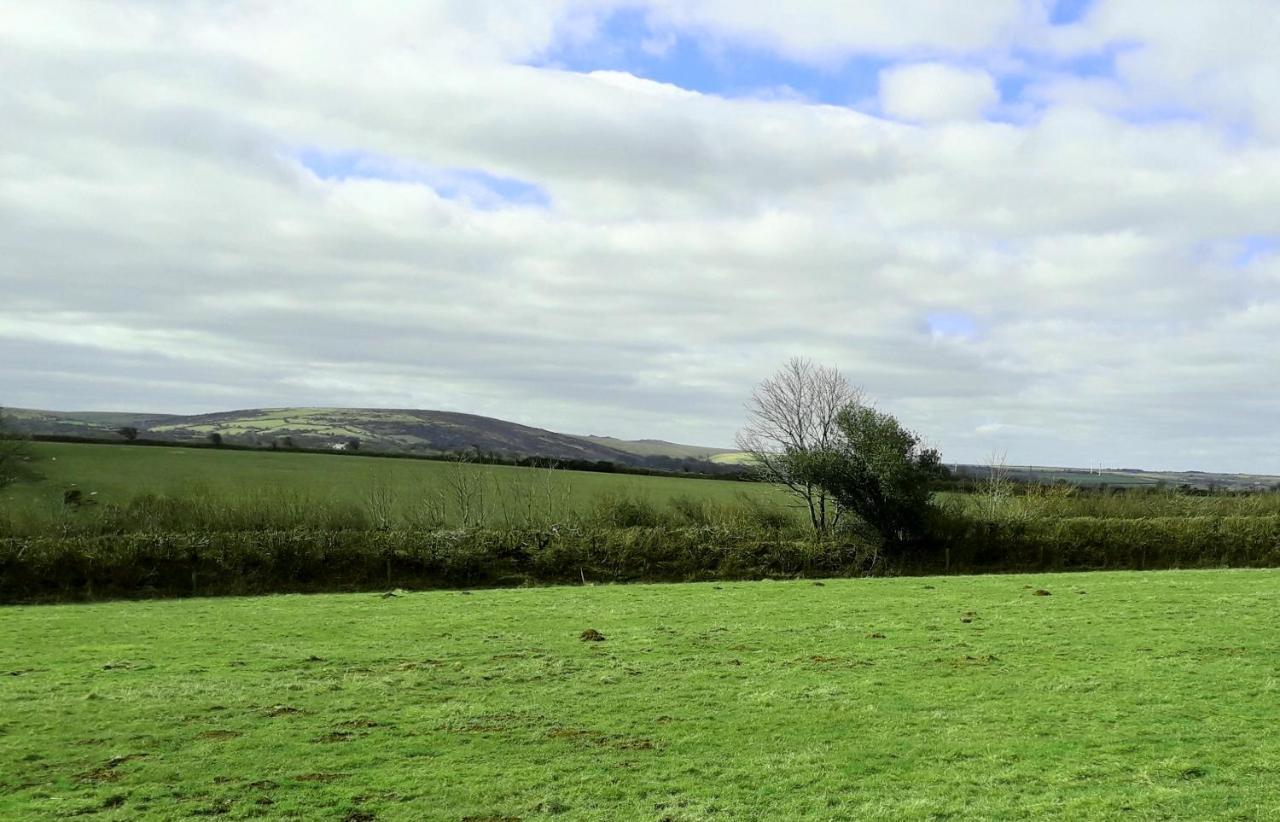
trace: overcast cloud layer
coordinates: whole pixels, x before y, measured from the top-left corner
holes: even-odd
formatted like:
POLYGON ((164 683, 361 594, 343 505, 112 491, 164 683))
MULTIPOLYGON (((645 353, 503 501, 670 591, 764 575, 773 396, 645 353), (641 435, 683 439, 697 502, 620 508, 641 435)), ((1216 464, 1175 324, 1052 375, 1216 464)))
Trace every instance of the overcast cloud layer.
POLYGON ((834 364, 958 462, 1005 450, 1011 462, 1280 472, 1280 11, 1273 0, 987 0, 971 4, 938 0, 653 0, 646 2, 446 0, 419 4, 204 0, 81 2, 7 2, 0 38, 0 403, 29 407, 190 412, 273 405, 346 405, 437 408, 487 414, 562 431, 730 444, 751 386, 792 354, 834 364))

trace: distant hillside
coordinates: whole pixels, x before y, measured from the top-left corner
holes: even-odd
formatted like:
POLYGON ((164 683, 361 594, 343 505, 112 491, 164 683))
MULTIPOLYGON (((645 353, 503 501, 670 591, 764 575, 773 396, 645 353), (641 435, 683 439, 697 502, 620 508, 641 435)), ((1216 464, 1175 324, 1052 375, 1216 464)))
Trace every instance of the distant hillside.
POLYGON ((183 419, 173 415, 124 412, 66 412, 3 407, 2 411, 8 423, 19 431, 32 434, 96 437, 116 437, 115 431, 123 427, 133 427, 143 431, 171 420, 183 419))
MULTIPOLYGON (((426 410, 302 408, 251 409, 187 416, 135 412, 68 412, 5 408, 4 413, 17 430, 31 434, 123 440, 118 430, 125 427, 137 429, 139 439, 182 442, 204 440, 216 432, 228 443, 252 446, 292 445, 299 448, 348 448, 354 440, 362 451, 430 455, 471 451, 508 458, 542 457, 704 473, 740 472, 746 468, 746 455, 730 449, 678 444, 655 439, 627 440, 598 435, 568 435, 478 415, 426 410)), ((1042 483, 1066 482, 1074 485, 1122 487, 1189 486, 1202 489, 1267 489, 1280 487, 1280 476, 1147 471, 1136 469, 1090 469, 1009 465, 1010 479, 1042 483)), ((989 474, 989 467, 973 465, 952 465, 957 476, 981 479, 989 474)))
POLYGON ((655 439, 623 440, 607 436, 587 435, 578 438, 604 447, 640 456, 663 456, 677 458, 688 458, 704 460, 710 460, 718 455, 734 453, 733 449, 729 449, 684 445, 655 439))
MULTIPOLYGON (((1020 466, 1008 465, 1006 469, 1006 476, 1013 481, 1049 484, 1065 482, 1072 485, 1085 486, 1107 486, 1113 488, 1145 488, 1186 486, 1203 490, 1217 489, 1238 491, 1251 490, 1270 490, 1280 488, 1280 476, 1219 473, 1210 473, 1198 471, 1150 471, 1129 468, 1111 469, 1090 469, 1038 466, 1020 466)), ((951 469, 957 476, 981 480, 990 476, 991 467, 975 465, 951 465, 951 469)))
POLYGON ((727 450, 649 440, 631 441, 599 436, 584 437, 562 434, 493 418, 453 412, 399 409, 270 408, 241 410, 188 416, 143 413, 46 411, 25 409, 5 409, 16 428, 31 434, 120 439, 119 428, 136 428, 139 438, 175 441, 203 440, 216 433, 227 443, 268 447, 287 443, 304 448, 348 448, 354 442, 360 450, 399 453, 438 454, 471 450, 506 457, 540 457, 680 469, 682 463, 697 461, 709 464, 710 458, 727 450))

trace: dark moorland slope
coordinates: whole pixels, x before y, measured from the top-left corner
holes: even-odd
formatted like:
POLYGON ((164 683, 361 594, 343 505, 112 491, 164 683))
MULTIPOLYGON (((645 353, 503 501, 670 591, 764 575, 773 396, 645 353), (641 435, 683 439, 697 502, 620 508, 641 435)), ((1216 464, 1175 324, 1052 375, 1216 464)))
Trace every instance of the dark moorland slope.
POLYGON ((203 440, 216 433, 226 443, 266 447, 286 441, 298 448, 354 448, 374 452, 432 454, 472 451, 506 457, 540 457, 662 467, 669 461, 707 460, 730 450, 674 444, 655 440, 630 441, 604 437, 568 435, 483 416, 445 411, 397 409, 276 408, 239 410, 188 416, 138 413, 70 412, 12 409, 5 410, 14 428, 28 434, 112 439, 121 437, 120 429, 135 428, 139 439, 177 441, 203 440))

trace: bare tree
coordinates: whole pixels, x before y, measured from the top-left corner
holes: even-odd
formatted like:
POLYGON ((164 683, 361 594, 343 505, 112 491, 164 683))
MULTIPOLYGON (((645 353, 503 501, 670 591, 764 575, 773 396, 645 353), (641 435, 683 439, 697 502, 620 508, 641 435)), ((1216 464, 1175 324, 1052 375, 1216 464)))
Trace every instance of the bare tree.
POLYGON ((764 478, 785 487, 808 510, 813 527, 821 532, 838 524, 841 512, 830 496, 807 478, 800 468, 810 458, 834 450, 842 435, 836 419, 844 408, 863 405, 863 394, 860 388, 853 386, 837 368, 814 364, 810 359, 795 357, 788 361, 780 370, 757 386, 747 404, 747 424, 737 437, 738 447, 750 456, 752 462, 764 478))
POLYGON ((486 474, 467 453, 461 453, 451 460, 451 466, 444 476, 444 493, 457 514, 460 526, 465 528, 484 525, 488 511, 486 496, 486 474))
POLYGON ((982 484, 982 507, 987 518, 993 521, 999 519, 1005 514, 1008 500, 1012 492, 1012 484, 1005 452, 994 451, 987 457, 986 466, 989 471, 982 484))
POLYGON ((397 521, 396 511, 397 507, 396 489, 388 476, 382 475, 376 478, 366 490, 365 507, 375 529, 384 531, 393 529, 397 521))

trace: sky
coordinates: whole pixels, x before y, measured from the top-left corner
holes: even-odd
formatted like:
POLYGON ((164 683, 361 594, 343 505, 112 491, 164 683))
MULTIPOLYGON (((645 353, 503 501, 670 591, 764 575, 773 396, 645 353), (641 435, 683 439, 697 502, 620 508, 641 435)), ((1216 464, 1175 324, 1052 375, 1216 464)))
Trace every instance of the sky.
POLYGON ((731 445, 752 387, 794 355, 839 367, 872 398, 958 463, 1004 453, 1010 463, 1280 472, 1280 7, 1272 0, 787 0, 438 0, 420 3, 202 0, 5 3, 0 18, 0 405, 183 413, 293 405, 431 408, 489 415, 559 431, 731 445))

